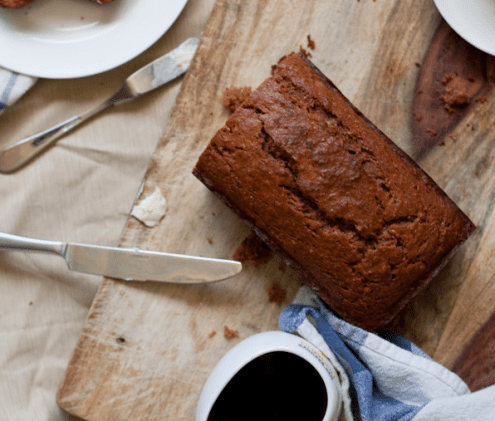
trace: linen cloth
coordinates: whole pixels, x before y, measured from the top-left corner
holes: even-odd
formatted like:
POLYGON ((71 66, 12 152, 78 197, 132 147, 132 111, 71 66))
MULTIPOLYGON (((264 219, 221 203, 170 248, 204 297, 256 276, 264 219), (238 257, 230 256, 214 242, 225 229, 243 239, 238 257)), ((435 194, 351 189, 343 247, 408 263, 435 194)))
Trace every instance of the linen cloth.
MULTIPOLYGON (((11 174, 0 174, 0 232, 57 241, 69 241, 118 247, 122 231, 134 203, 154 150, 164 131, 183 79, 180 78, 135 101, 108 110, 65 136, 27 166, 11 174)), ((64 260, 56 256, 0 250, 0 421, 65 421, 78 419, 63 412, 56 403, 56 395, 84 325, 90 307, 101 283, 102 277, 69 271, 64 260)), ((173 49, 189 37, 200 37, 216 0, 188 0, 184 10, 172 27, 151 47, 133 60, 105 73, 84 78, 55 80, 39 79, 12 105, 14 90, 9 93, 8 107, 0 111, 0 149, 18 140, 48 128, 92 107, 112 95, 128 75, 151 61, 173 49)))
POLYGON ((373 334, 352 325, 338 318, 306 287, 301 287, 293 303, 283 310, 279 322, 282 330, 300 335, 317 347, 326 355, 339 373, 343 396, 343 409, 342 418, 347 421, 425 421, 429 420, 442 421, 480 421, 495 420, 495 385, 476 392, 471 393, 467 385, 454 373, 434 361, 420 349, 400 335, 388 333, 373 334))

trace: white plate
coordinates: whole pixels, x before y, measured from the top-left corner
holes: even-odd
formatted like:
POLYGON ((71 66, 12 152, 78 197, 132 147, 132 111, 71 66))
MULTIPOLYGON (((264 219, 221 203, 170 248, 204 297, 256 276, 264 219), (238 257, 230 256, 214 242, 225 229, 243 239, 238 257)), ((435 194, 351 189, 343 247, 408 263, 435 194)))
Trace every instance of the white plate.
POLYGON ((468 42, 479 49, 491 55, 495 55, 495 0, 434 0, 439 12, 454 31, 468 42))
POLYGON ((188 0, 118 0, 105 4, 100 4, 87 0, 37 0, 21 9, 0 9, 0 66, 21 73, 37 77, 57 79, 74 78, 92 75, 112 69, 132 59, 152 45, 169 29, 181 12, 188 0))

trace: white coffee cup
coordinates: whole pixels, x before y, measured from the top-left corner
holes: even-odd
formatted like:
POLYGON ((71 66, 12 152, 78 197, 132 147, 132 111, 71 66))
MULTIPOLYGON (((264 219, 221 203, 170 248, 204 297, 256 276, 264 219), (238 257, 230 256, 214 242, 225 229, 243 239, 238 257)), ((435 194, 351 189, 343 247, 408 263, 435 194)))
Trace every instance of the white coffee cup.
MULTIPOLYGON (((251 411, 257 404, 267 414, 277 411, 290 410, 291 420, 298 410, 304 415, 304 421, 314 421, 306 416, 310 413, 316 413, 315 421, 336 421, 340 416, 342 399, 339 378, 333 366, 319 350, 306 340, 295 335, 279 331, 271 331, 257 334, 244 340, 231 349, 218 363, 204 385, 197 410, 196 421, 214 421, 221 418, 216 414, 229 411, 251 411), (259 402, 260 397, 270 401, 259 402)), ((270 416, 266 419, 276 419, 276 417, 270 416)))

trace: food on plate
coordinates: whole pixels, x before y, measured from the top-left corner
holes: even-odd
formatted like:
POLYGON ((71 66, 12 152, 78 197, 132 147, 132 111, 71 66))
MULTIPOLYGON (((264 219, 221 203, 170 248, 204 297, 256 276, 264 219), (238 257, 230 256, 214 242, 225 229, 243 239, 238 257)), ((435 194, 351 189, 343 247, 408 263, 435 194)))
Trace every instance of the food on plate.
POLYGON ((193 170, 194 175, 242 218, 271 249, 280 255, 336 314, 351 323, 371 331, 385 327, 404 306, 431 281, 475 228, 469 219, 418 165, 354 107, 333 84, 307 59, 294 53, 282 58, 272 71, 272 75, 247 97, 210 141, 193 170))
MULTIPOLYGON (((0 0, 0 7, 15 8, 17 8, 22 7, 34 1, 35 0, 0 0)), ((112 1, 114 0, 89 0, 91 1, 99 3, 107 3, 112 1)))
POLYGON ((35 0, 0 0, 0 6, 2 7, 6 7, 15 8, 22 7, 35 0))

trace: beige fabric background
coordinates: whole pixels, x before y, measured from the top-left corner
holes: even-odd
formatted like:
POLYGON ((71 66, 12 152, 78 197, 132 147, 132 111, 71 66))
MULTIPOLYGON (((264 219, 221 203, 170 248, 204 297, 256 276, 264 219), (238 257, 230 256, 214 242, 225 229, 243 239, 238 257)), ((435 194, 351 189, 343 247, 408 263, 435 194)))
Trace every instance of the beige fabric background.
MULTIPOLYGON (((0 175, 0 231, 49 240, 82 242, 111 246, 118 245, 121 232, 143 179, 148 163, 167 122, 182 80, 180 79, 131 103, 114 107, 65 137, 27 167, 11 175, 0 175)), ((68 271, 63 259, 53 256, 0 251, 0 420, 46 421, 74 419, 57 408, 55 395, 75 346, 101 278, 68 271)), ((189 0, 175 24, 156 44, 136 58, 116 69, 91 77, 72 80, 41 80, 17 103, 0 117, 0 148, 49 127, 91 107, 112 94, 127 76, 145 64, 172 49, 191 36, 200 36, 214 4, 214 0, 189 0)))

